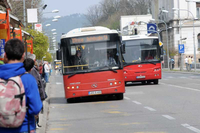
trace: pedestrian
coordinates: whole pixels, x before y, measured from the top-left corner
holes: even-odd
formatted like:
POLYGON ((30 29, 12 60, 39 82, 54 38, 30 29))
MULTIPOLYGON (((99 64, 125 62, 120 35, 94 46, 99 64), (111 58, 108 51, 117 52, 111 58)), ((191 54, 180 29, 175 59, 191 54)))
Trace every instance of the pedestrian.
POLYGON ((32 133, 36 133, 36 129, 35 120, 34 116, 38 114, 42 108, 42 104, 38 90, 37 84, 35 78, 30 74, 25 74, 26 71, 23 63, 25 54, 24 51, 24 44, 18 39, 12 39, 8 41, 7 41, 5 45, 4 63, 6 63, 4 65, 0 65, 0 78, 5 79, 3 80, 8 80, 9 78, 21 75, 21 79, 25 90, 25 96, 27 108, 26 115, 22 125, 16 128, 6 128, 0 127, 0 132, 3 133, 26 133, 30 132, 32 133))
POLYGON ((43 67, 42 63, 39 63, 39 72, 42 78, 43 68, 43 67))
POLYGON ((188 62, 188 71, 190 71, 192 66, 192 60, 190 56, 189 55, 188 62))
MULTIPOLYGON (((30 59, 35 57, 36 56, 29 55, 27 56, 32 58, 28 58, 24 60, 24 66, 27 72, 28 72, 36 79, 38 87, 41 100, 43 102, 46 98, 45 88, 44 88, 42 80, 40 75, 35 65, 35 63, 33 59, 30 59)), ((37 115, 35 115, 36 125, 37 128, 41 127, 39 124, 39 114, 37 115)))
POLYGON ((44 68, 43 66, 44 72, 44 76, 46 83, 49 83, 49 71, 50 73, 48 63, 46 60, 44 63, 44 68))
POLYGON ((192 55, 191 57, 192 65, 194 62, 194 60, 192 55))
POLYGON ((188 60, 187 55, 185 59, 186 70, 188 70, 188 60))
POLYGON ((52 70, 51 63, 47 64, 49 65, 49 72, 50 70, 49 74, 51 77, 52 70))

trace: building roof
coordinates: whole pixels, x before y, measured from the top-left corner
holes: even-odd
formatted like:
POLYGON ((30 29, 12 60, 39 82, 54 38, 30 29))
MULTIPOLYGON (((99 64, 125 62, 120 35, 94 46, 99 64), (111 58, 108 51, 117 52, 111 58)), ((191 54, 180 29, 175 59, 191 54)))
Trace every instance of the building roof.
POLYGON ((79 28, 69 31, 68 33, 61 36, 61 39, 66 38, 76 37, 83 36, 92 35, 107 34, 111 34, 115 33, 117 34, 119 33, 115 30, 110 30, 109 28, 98 26, 94 27, 89 27, 79 28))

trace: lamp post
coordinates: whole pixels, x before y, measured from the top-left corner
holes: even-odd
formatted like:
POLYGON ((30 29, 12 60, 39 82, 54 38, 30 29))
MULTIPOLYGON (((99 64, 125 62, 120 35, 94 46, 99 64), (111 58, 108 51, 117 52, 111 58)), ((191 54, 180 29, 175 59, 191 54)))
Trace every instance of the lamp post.
MULTIPOLYGON (((181 26, 180 18, 180 14, 178 14, 177 13, 179 22, 180 28, 179 26, 180 30, 179 28, 180 39, 180 42, 178 43, 182 44, 182 39, 181 26)), ((181 52, 181 61, 180 71, 184 70, 183 69, 183 57, 182 56, 183 56, 181 52)), ((170 12, 166 10, 162 10, 163 13, 168 13, 170 12)), ((173 12, 173 14, 174 14, 174 13, 173 12)))
POLYGON ((174 11, 178 10, 181 11, 187 11, 192 15, 193 19, 193 39, 194 53, 194 70, 196 73, 196 52, 195 39, 195 35, 194 22, 195 19, 193 13, 190 11, 186 9, 183 9, 173 8, 174 11))
MULTIPOLYGON (((159 19, 158 21, 163 22, 165 25, 166 30, 166 34, 167 46, 167 59, 168 71, 169 69, 169 52, 168 39, 168 32, 167 28, 168 30, 166 22, 162 20, 159 19)), ((157 21, 155 19, 151 19, 153 21, 157 21)))

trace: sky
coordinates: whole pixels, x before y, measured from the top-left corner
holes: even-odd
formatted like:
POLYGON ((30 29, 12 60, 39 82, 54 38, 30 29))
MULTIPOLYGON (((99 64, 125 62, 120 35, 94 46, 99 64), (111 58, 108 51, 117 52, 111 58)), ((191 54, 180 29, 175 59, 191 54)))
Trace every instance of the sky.
POLYGON ((56 9, 59 10, 59 13, 44 13, 44 16, 47 17, 52 17, 57 15, 61 16, 65 16, 76 13, 83 13, 81 14, 87 13, 87 9, 91 6, 98 4, 98 3, 103 0, 43 0, 45 5, 46 3, 47 5, 47 7, 44 12, 51 12, 51 11, 56 9))

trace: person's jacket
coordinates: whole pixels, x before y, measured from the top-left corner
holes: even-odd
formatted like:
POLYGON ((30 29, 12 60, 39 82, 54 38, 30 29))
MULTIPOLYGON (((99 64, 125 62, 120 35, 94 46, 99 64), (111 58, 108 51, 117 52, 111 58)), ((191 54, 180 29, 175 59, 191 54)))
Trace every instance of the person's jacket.
POLYGON ((14 64, 10 64, 0 65, 0 78, 7 80, 8 79, 15 76, 22 75, 21 78, 25 89, 26 103, 26 104, 28 107, 29 116, 26 112, 26 115, 23 123, 20 127, 16 128, 1 128, 0 126, 0 133, 14 133, 27 132, 28 130, 28 119, 30 123, 30 130, 32 130, 36 129, 35 120, 34 115, 37 115, 40 111, 42 108, 42 104, 39 93, 36 80, 35 79, 31 74, 24 74, 26 71, 23 66, 23 63, 12 63, 14 64))
POLYGON ((43 66, 39 66, 39 73, 42 74, 43 72, 43 66))
POLYGON ((42 101, 45 100, 46 96, 45 95, 45 90, 42 79, 36 67, 34 66, 31 71, 30 74, 36 79, 39 91, 40 97, 42 101))

